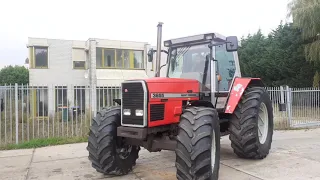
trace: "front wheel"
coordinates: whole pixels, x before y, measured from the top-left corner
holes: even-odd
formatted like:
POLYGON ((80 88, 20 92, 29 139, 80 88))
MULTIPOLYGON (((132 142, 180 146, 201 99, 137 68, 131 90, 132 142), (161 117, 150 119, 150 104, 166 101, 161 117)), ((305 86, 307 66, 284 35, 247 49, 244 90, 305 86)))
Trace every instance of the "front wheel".
POLYGON ((177 144, 175 152, 176 156, 177 180, 192 180, 196 179, 209 180, 217 180, 219 175, 220 159, 220 134, 219 119, 217 111, 215 109, 207 107, 187 107, 181 116, 177 138, 177 144))
POLYGON ((88 142, 87 150, 89 151, 89 159, 92 163, 92 167, 96 169, 97 171, 106 175, 124 175, 129 173, 132 169, 136 162, 140 148, 139 146, 133 146, 125 144, 122 138, 117 137, 117 128, 121 123, 121 114, 120 107, 112 107, 110 108, 101 110, 93 120, 89 135, 88 142))
POLYGON ((262 159, 266 157, 269 153, 271 147, 273 132, 273 110, 271 101, 268 92, 262 87, 248 87, 245 91, 232 116, 229 127, 231 144, 235 154, 242 158, 251 159, 262 159))

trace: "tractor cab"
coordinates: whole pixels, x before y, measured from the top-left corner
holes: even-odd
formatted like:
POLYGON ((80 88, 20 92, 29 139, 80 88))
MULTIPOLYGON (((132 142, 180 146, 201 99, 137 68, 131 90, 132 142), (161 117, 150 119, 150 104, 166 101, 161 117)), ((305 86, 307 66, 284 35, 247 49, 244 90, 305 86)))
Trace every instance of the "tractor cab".
MULTIPOLYGON (((167 55, 167 64, 166 62, 167 70, 166 77, 171 78, 194 79, 200 83, 200 93, 204 100, 213 102, 215 97, 210 95, 214 93, 218 96, 226 97, 230 91, 233 81, 235 77, 241 77, 237 51, 238 45, 237 37, 233 36, 225 37, 217 33, 208 33, 206 34, 202 34, 174 39, 164 41, 164 46, 168 48, 167 55)), ((148 61, 152 62, 154 49, 150 49, 148 55, 148 61)))

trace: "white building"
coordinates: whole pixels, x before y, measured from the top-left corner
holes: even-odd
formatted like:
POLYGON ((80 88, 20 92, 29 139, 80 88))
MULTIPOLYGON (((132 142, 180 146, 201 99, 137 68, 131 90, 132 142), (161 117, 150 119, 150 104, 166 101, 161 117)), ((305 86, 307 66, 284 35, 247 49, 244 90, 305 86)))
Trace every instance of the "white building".
MULTIPOLYGON (((44 88, 41 90, 37 90, 35 93, 36 102, 40 102, 47 110, 43 115, 56 111, 61 106, 66 106, 70 107, 76 104, 86 104, 87 108, 91 103, 94 112, 97 108, 95 105, 105 106, 105 97, 104 92, 100 93, 97 89, 109 87, 120 86, 121 82, 128 79, 136 79, 152 77, 154 76, 155 63, 151 63, 147 61, 147 52, 151 46, 146 42, 140 42, 122 41, 91 38, 85 41, 37 38, 29 38, 27 46, 29 50, 29 85, 38 89, 44 88)), ((162 64, 166 63, 166 54, 162 53, 162 64)), ((164 67, 161 72, 163 77, 166 71, 164 67)), ((36 104, 33 108, 41 109, 36 104)), ((119 92, 112 92, 117 94, 119 92)))

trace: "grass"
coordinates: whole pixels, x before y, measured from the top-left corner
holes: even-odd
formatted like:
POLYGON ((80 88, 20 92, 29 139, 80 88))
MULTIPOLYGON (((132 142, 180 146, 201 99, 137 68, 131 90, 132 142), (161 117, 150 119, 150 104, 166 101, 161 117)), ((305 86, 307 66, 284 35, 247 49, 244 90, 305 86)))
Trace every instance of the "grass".
POLYGON ((83 114, 73 118, 69 118, 69 121, 62 121, 62 114, 59 112, 54 115, 54 116, 43 118, 42 117, 38 118, 34 117, 24 118, 23 121, 19 121, 18 136, 19 140, 19 144, 15 144, 16 126, 14 118, 10 119, 8 115, 6 120, 2 114, 0 121, 0 150, 25 149, 35 148, 58 145, 85 142, 87 142, 87 137, 89 129, 91 122, 91 118, 90 113, 83 114))
POLYGON ((19 144, 9 144, 5 146, 0 146, 0 150, 4 150, 23 149, 27 149, 43 147, 50 146, 68 144, 79 143, 83 142, 87 142, 87 137, 55 137, 51 138, 35 139, 28 141, 30 142, 26 142, 19 144))
MULTIPOLYGON (((76 137, 81 137, 85 136, 89 133, 89 129, 91 122, 91 118, 89 113, 83 114, 73 118, 70 117, 68 121, 62 121, 61 113, 57 113, 56 115, 48 117, 32 117, 26 118, 19 124, 18 131, 18 135, 19 143, 29 142, 34 139, 47 139, 55 137, 60 137, 64 138, 71 137, 69 138, 76 137)), ((0 146, 10 145, 11 144, 15 144, 16 134, 16 125, 15 120, 8 117, 5 120, 4 116, 1 116, 0 125, 0 146)))

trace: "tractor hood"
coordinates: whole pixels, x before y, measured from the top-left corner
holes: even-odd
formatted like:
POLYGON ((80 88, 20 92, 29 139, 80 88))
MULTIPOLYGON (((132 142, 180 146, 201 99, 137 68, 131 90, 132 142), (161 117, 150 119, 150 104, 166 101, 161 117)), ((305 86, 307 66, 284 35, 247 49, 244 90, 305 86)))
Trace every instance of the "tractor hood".
POLYGON ((199 81, 193 79, 175 78, 157 77, 153 77, 155 78, 141 79, 132 79, 127 81, 142 81, 146 82, 147 89, 148 93, 148 97, 150 98, 150 101, 160 101, 160 99, 168 97, 169 98, 186 98, 190 96, 195 97, 195 93, 197 99, 200 89, 200 85, 199 81))
POLYGON ((143 79, 148 83, 198 83, 198 81, 193 79, 187 79, 179 78, 175 78, 159 77, 155 77, 153 78, 143 79))
POLYGON ((188 94, 198 94, 199 92, 199 83, 197 80, 191 79, 170 78, 165 78, 162 77, 158 78, 153 78, 145 79, 145 81, 147 85, 149 97, 151 101, 158 101, 162 98, 170 97, 172 98, 176 98, 186 96, 187 98, 188 94), (159 97, 160 99, 156 98, 159 97))

